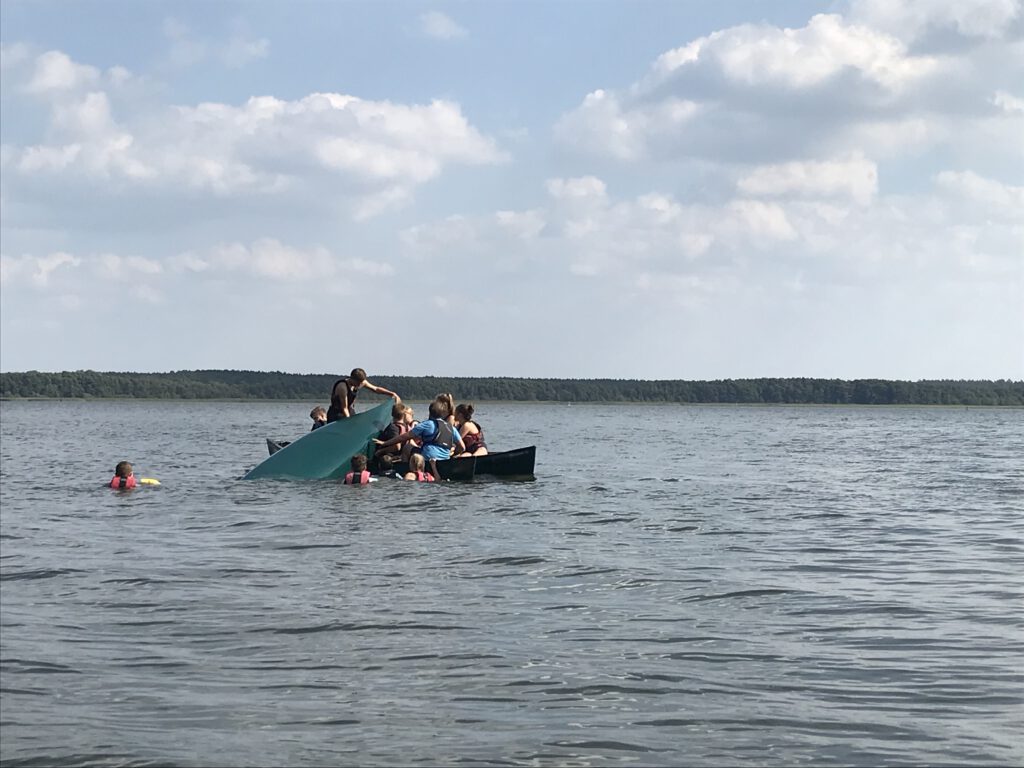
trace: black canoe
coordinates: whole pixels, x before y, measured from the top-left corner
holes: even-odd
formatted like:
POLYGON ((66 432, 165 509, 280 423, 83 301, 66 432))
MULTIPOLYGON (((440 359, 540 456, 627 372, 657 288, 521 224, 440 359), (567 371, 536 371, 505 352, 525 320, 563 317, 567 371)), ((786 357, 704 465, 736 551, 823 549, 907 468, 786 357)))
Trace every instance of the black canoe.
MULTIPOLYGON (((535 480, 534 470, 536 450, 535 445, 502 452, 494 452, 481 456, 448 459, 437 462, 437 468, 442 479, 460 482, 482 482, 492 480, 535 480)), ((395 464, 395 471, 400 475, 408 471, 408 465, 402 462, 395 464)))
MULTIPOLYGON (((535 480, 534 470, 536 450, 535 445, 502 452, 489 453, 482 456, 449 459, 437 462, 437 467, 442 479, 460 482, 479 482, 496 479, 505 480, 535 480)), ((266 438, 268 453, 272 455, 290 443, 287 441, 276 441, 266 438)), ((399 462, 395 466, 396 472, 400 475, 408 472, 408 464, 399 462)))

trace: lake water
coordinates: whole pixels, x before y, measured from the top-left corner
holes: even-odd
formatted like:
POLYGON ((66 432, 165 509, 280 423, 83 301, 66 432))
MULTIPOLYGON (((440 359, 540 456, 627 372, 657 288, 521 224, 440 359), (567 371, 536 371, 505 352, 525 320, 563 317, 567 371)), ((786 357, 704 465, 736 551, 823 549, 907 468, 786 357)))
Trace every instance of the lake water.
POLYGON ((0 622, 0 760, 6 765, 403 765, 560 766, 1021 764, 1024 760, 1024 411, 996 409, 640 406, 480 404, 477 412, 493 449, 538 445, 537 482, 464 486, 384 482, 353 488, 333 482, 240 481, 266 453, 264 437, 292 438, 307 430, 309 403, 4 402, 0 408, 0 622), (125 493, 102 488, 121 458, 164 485, 125 493))

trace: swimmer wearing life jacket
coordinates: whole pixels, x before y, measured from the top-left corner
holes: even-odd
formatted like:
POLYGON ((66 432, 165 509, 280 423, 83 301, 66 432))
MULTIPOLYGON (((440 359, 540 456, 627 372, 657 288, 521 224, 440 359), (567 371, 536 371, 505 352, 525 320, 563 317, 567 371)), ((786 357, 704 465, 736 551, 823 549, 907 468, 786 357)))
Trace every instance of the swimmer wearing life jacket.
POLYGON ((133 468, 131 462, 123 461, 117 464, 115 468, 115 473, 109 484, 109 488, 121 490, 133 489, 141 485, 160 485, 158 480, 151 478, 136 478, 133 473, 133 468))
POLYGON ((425 460, 421 454, 412 454, 409 460, 409 471, 402 477, 406 480, 422 482, 434 482, 435 479, 433 475, 425 471, 425 460))
POLYGON ((352 470, 345 475, 344 484, 355 485, 361 485, 371 483, 371 476, 369 471, 367 471, 367 458, 363 453, 358 453, 351 458, 351 466, 352 470))

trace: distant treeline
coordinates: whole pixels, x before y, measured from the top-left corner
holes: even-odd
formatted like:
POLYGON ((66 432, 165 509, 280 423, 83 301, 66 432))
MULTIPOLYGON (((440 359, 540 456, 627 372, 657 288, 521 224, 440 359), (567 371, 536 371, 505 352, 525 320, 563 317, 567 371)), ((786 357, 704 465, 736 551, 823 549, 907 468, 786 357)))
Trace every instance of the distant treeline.
MULTIPOLYGON (((482 378, 417 377, 372 375, 370 380, 395 391, 405 399, 427 401, 440 392, 453 392, 459 401, 653 402, 676 403, 905 404, 1024 406, 1024 381, 952 380, 907 381, 792 378, 733 379, 706 381, 668 380, 482 378)), ((303 400, 323 404, 337 375, 221 370, 199 370, 162 373, 129 373, 82 371, 50 373, 32 371, 0 373, 0 398, 94 398, 303 400)))

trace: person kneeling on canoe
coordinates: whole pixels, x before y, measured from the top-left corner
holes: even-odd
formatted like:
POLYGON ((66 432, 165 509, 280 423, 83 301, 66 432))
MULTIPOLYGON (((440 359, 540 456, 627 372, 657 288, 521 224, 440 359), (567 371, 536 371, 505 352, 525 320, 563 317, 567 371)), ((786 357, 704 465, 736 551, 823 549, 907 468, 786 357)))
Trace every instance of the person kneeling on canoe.
POLYGON ((353 456, 351 460, 351 471, 346 474, 344 480, 344 484, 357 485, 368 484, 371 480, 370 472, 366 470, 367 464, 367 458, 363 453, 358 453, 353 456))
POLYGON ((349 376, 337 380, 332 387, 330 398, 330 406, 327 413, 327 423, 350 417, 354 412, 352 407, 360 389, 364 388, 375 393, 391 397, 401 403, 401 399, 395 392, 373 384, 367 379, 366 371, 361 368, 354 368, 349 376))
POLYGON ((459 452, 465 451, 465 446, 460 435, 446 420, 448 409, 443 401, 436 399, 429 405, 429 419, 420 423, 411 429, 388 440, 374 439, 379 451, 412 439, 419 439, 422 443, 421 453, 424 459, 430 463, 431 473, 438 478, 436 462, 450 458, 453 447, 457 447, 459 452))
POLYGON ((409 480, 421 482, 434 482, 435 478, 432 474, 425 472, 425 462, 422 454, 414 454, 410 457, 409 464, 409 470, 403 477, 404 480, 409 480))

